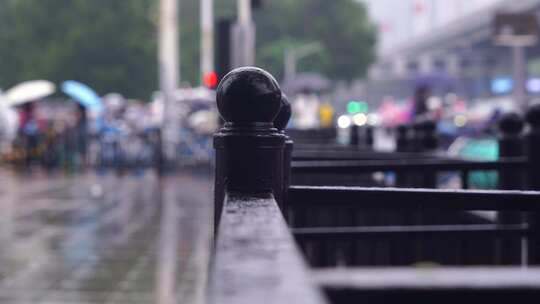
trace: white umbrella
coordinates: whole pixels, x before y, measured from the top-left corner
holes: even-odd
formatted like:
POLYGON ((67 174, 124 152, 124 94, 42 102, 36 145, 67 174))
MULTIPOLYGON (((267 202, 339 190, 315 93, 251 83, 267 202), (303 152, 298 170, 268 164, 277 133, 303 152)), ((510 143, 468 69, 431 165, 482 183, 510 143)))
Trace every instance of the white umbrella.
POLYGON ((31 81, 27 81, 19 84, 13 87, 5 92, 5 97, 7 100, 9 106, 15 106, 40 99, 48 96, 54 93, 56 89, 55 85, 52 82, 44 80, 35 80, 31 81))

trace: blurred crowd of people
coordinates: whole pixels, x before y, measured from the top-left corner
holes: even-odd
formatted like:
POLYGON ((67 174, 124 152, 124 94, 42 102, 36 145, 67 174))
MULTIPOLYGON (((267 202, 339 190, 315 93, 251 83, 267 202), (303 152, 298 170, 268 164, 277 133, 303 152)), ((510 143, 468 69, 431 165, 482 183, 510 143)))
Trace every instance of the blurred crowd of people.
MULTIPOLYGON (((164 109, 160 94, 156 94, 151 102, 146 103, 139 100, 127 100, 121 94, 113 93, 102 97, 103 108, 91 108, 79 103, 68 100, 48 99, 36 100, 12 107, 3 107, 0 116, 2 126, 1 143, 1 152, 4 162, 26 167, 39 165, 48 168, 63 168, 69 170, 76 170, 90 166, 94 166, 103 169, 109 168, 122 169, 142 169, 159 165, 162 155, 162 135, 161 131, 164 109)), ((209 160, 211 156, 210 136, 217 126, 217 117, 213 113, 210 93, 205 91, 194 98, 192 93, 185 91, 178 93, 178 99, 173 108, 166 110, 174 113, 173 118, 178 120, 178 126, 176 149, 179 158, 196 156, 209 160)))

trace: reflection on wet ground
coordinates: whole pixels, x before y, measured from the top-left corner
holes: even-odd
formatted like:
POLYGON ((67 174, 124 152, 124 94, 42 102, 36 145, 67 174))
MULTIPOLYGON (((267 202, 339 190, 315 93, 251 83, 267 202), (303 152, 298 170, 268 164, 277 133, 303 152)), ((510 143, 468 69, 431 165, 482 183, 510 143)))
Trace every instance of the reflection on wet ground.
POLYGON ((186 173, 159 180, 152 171, 134 175, 98 174, 90 173, 73 176, 39 174, 23 175, 6 170, 0 170, 0 303, 200 303, 204 301, 204 291, 202 282, 206 282, 206 269, 211 233, 212 188, 209 175, 186 173))

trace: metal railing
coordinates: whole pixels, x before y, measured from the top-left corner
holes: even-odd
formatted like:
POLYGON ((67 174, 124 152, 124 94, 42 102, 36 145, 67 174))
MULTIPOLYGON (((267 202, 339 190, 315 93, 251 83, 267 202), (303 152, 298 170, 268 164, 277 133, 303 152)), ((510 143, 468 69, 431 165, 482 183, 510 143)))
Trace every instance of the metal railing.
MULTIPOLYGON (((505 299, 531 303, 529 296, 540 293, 539 269, 528 265, 525 271, 521 264, 536 265, 540 264, 540 216, 540 191, 490 191, 381 188, 290 186, 291 177, 298 172, 335 176, 340 171, 353 173, 382 170, 458 170, 492 170, 509 171, 508 178, 519 168, 525 168, 529 179, 529 189, 540 189, 540 140, 540 107, 532 107, 527 117, 531 127, 525 138, 528 144, 522 153, 502 153, 503 159, 497 162, 475 162, 447 159, 416 158, 403 164, 385 155, 375 162, 359 160, 320 162, 314 157, 308 162, 290 164, 293 154, 292 143, 282 131, 290 115, 288 104, 273 77, 260 69, 242 68, 227 74, 218 88, 218 108, 226 123, 214 139, 216 154, 215 220, 216 236, 210 294, 211 303, 325 303, 321 290, 332 303, 382 302, 439 302, 505 299), (332 268, 321 270, 307 268, 292 237, 297 239, 307 261, 313 266, 370 266, 366 268, 332 268), (499 215, 495 220, 471 215, 470 211, 498 211, 499 215), (518 267, 502 268, 454 267, 488 265, 521 265, 518 267), (419 265, 427 264, 437 268, 427 269, 419 265), (293 228, 287 230, 286 219, 293 228)), ((430 137, 425 136, 418 144, 433 145, 430 137)), ((519 133, 512 124, 512 135, 519 133)), ((508 139, 508 131, 502 141, 508 139)), ((514 137, 509 142, 519 139, 514 137)))

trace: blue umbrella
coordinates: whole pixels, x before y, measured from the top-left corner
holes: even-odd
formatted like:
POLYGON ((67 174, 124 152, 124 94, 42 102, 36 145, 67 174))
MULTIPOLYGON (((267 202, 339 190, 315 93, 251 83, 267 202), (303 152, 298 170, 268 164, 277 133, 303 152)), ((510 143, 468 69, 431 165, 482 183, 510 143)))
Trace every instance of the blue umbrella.
POLYGON ((82 83, 75 81, 70 80, 63 82, 61 87, 62 91, 84 107, 96 110, 102 110, 103 106, 101 99, 93 89, 86 85, 82 83))

